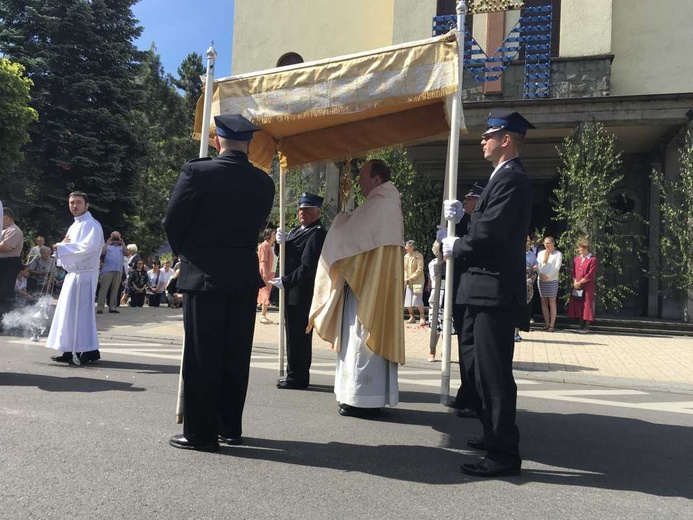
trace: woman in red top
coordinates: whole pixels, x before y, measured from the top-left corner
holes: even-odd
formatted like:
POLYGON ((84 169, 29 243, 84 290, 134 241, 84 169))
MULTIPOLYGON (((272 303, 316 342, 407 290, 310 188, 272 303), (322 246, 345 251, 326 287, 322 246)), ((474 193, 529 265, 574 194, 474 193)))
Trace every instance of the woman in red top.
POLYGON ((261 315, 260 322, 264 324, 270 324, 273 322, 267 318, 267 312, 270 301, 270 294, 271 286, 267 283, 274 278, 274 272, 273 268, 274 258, 273 246, 276 239, 276 230, 268 228, 263 233, 263 241, 258 247, 258 254, 260 274, 265 282, 265 286, 259 289, 257 303, 261 305, 261 315))
POLYGON ((568 307, 568 317, 573 318, 578 318, 580 323, 580 328, 578 332, 583 334, 588 332, 589 325, 594 319, 595 293, 595 284, 598 261, 590 252, 590 242, 586 240, 580 240, 577 245, 578 255, 574 258, 573 267, 573 288, 568 307))

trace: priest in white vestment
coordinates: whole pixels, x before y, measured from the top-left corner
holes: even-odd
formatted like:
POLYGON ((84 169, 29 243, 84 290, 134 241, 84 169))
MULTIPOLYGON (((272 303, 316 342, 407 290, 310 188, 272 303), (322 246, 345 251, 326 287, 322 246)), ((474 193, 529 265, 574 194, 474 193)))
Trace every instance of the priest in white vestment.
POLYGON ((346 416, 371 417, 378 415, 382 407, 398 405, 397 369, 405 360, 402 306, 404 285, 402 248, 404 239, 400 194, 391 181, 389 168, 383 160, 370 160, 360 170, 359 184, 366 201, 349 215, 342 213, 335 218, 326 237, 319 262, 309 320, 308 331, 313 327, 323 339, 330 342, 338 353, 334 390, 339 406, 339 413, 346 416))
POLYGON ((67 272, 58 301, 46 346, 61 351, 61 355, 51 357, 54 361, 78 364, 84 364, 100 359, 99 346, 95 318, 95 296, 98 280, 101 251, 104 245, 104 237, 102 226, 90 213, 87 195, 82 192, 72 192, 69 197, 69 207, 75 221, 70 227, 63 241, 57 244, 57 256, 59 262, 67 272))

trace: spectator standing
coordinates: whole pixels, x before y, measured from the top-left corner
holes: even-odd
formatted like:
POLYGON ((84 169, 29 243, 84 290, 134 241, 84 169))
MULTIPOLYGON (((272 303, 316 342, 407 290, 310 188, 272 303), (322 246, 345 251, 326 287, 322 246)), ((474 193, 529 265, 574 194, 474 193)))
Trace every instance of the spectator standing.
POLYGON ((562 264, 562 253, 556 249, 554 237, 548 236, 544 238, 544 245, 545 249, 538 254, 537 262, 538 268, 538 286, 541 300, 542 312, 545 324, 544 330, 553 333, 557 314, 557 297, 560 271, 562 264))
POLYGON ((598 262, 597 258, 590 252, 591 246, 589 240, 583 239, 578 242, 577 247, 578 255, 574 258, 573 265, 573 284, 567 313, 569 318, 575 318, 579 319, 579 333, 587 333, 591 322, 594 321, 595 299, 595 285, 598 262))
POLYGON ((24 236, 22 231, 15 223, 15 212, 10 208, 5 206, 3 216, 3 228, 0 237, 0 331, 2 331, 2 316, 11 310, 14 300, 14 288, 17 275, 22 268, 22 264, 20 258, 24 243, 24 236))
POLYGON ((151 307, 159 307, 162 299, 165 298, 166 277, 160 267, 160 261, 156 258, 152 263, 152 269, 148 271, 147 291, 148 305, 151 307))
POLYGON ((424 262, 422 254, 416 250, 416 243, 412 240, 405 242, 404 269, 405 295, 405 307, 408 309, 410 318, 407 323, 416 323, 416 319, 414 313, 414 306, 419 310, 419 322, 422 326, 426 323, 423 302, 423 290, 425 281, 424 266, 424 262))
POLYGON ((258 292, 257 302, 261 307, 261 315, 260 322, 263 324, 271 324, 272 322, 267 316, 267 312, 270 301, 271 286, 269 282, 274 278, 274 272, 273 268, 274 260, 274 253, 273 248, 276 238, 276 230, 268 228, 263 231, 263 241, 258 247, 258 255, 260 274, 265 284, 258 292))
POLYGON ((33 259, 40 256, 40 250, 45 244, 45 240, 43 236, 38 235, 34 240, 34 246, 30 250, 27 257, 27 265, 30 264, 33 259))
POLYGON ((515 331, 515 342, 523 341, 519 333, 521 330, 529 332, 530 328, 531 308, 531 304, 534 294, 534 286, 537 276, 538 267, 536 254, 533 249, 531 237, 528 235, 526 239, 525 267, 526 281, 526 289, 527 293, 526 306, 521 308, 518 313, 517 324, 515 331))
POLYGON ((127 255, 127 250, 119 231, 113 231, 102 249, 103 265, 101 269, 101 282, 97 300, 97 314, 102 314, 108 294, 108 300, 109 313, 118 313, 118 293, 123 277, 123 265, 124 259, 127 255))
POLYGON ((39 256, 35 257, 28 265, 30 272, 30 276, 27 282, 28 287, 27 289, 30 293, 43 292, 50 277, 54 264, 54 259, 51 258, 51 249, 46 246, 41 246, 39 250, 39 256))
POLYGON ((144 261, 140 258, 136 262, 133 269, 130 272, 128 276, 128 288, 131 307, 142 307, 144 304, 148 281, 149 280, 147 272, 144 265, 144 261))

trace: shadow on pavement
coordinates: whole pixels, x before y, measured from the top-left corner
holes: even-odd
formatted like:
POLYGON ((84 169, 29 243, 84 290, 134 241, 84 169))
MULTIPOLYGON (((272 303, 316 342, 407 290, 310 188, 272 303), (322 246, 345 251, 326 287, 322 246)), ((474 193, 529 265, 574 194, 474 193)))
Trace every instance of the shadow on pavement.
POLYGON ((693 465, 693 431, 689 427, 654 423, 638 419, 625 418, 586 414, 561 414, 518 411, 518 422, 522 438, 521 448, 524 459, 555 467, 549 472, 532 472, 531 479, 540 482, 617 490, 628 490, 659 496, 693 498, 693 475, 690 469, 693 465))
POLYGON ((45 391, 54 392, 79 392, 88 393, 93 392, 112 391, 143 392, 146 388, 136 387, 129 383, 80 377, 58 377, 32 374, 12 373, 2 373, 0 376, 0 386, 33 386, 45 391))
POLYGON ((172 365, 166 365, 143 363, 133 363, 101 359, 96 366, 99 368, 129 370, 133 370, 138 373, 149 374, 153 374, 157 373, 162 374, 178 374, 180 371, 180 366, 176 364, 172 365))
MULTIPOLYGON (((521 452, 526 462, 522 477, 502 479, 520 485, 531 482, 600 489, 632 491, 662 497, 693 498, 693 468, 692 432, 690 427, 652 423, 646 420, 586 414, 539 413, 519 410, 518 423, 522 437, 521 452), (525 469, 537 464, 547 468, 525 469)), ((371 421, 352 418, 339 418, 345 421, 363 421, 364 427, 374 428, 379 422, 425 426, 444 435, 441 447, 384 444, 377 446, 351 444, 344 442, 317 442, 248 438, 245 447, 223 448, 222 453, 239 457, 347 471, 356 471, 397 480, 438 485, 458 484, 479 479, 460 474, 459 464, 477 460, 484 453, 468 450, 466 440, 482 431, 478 420, 457 418, 453 411, 441 408, 433 410, 421 410, 401 408, 385 409, 381 418, 371 421)), ((404 402, 431 402, 431 394, 411 392, 404 394, 404 402)))
POLYGON ((529 372, 574 372, 597 371, 599 370, 595 368, 575 365, 566 365, 558 363, 541 362, 543 363, 535 362, 527 362, 513 362, 513 369, 515 370, 529 372), (552 369, 546 368, 541 368, 542 365, 550 365, 557 367, 552 369))

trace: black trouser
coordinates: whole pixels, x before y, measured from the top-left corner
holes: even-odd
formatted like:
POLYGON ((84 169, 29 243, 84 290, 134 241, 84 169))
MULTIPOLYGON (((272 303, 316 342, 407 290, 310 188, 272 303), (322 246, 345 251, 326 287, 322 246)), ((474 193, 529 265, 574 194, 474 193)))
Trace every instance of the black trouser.
MULTIPOLYGON (((0 258, 0 317, 12 309, 14 302, 14 289, 17 276, 22 267, 22 263, 19 257, 12 257, 8 258, 0 258)), ((1 319, 0 321, 0 329, 2 326, 1 319)))
POLYGON ((313 332, 306 334, 305 330, 308 324, 309 306, 301 305, 286 305, 285 317, 287 340, 287 375, 286 380, 293 383, 298 386, 308 386, 310 382, 310 368, 312 361, 312 336, 313 332))
POLYGON ((464 305, 454 304, 452 316, 455 329, 457 331, 458 351, 458 356, 460 371, 460 378, 461 384, 456 394, 455 401, 461 406, 476 410, 480 402, 474 384, 468 381, 466 364, 472 364, 472 357, 464 354, 464 350, 461 331, 463 327, 464 309, 464 305))
POLYGON ((130 293, 130 307, 143 307, 145 299, 145 292, 137 292, 131 288, 130 293))
POLYGON ((474 405, 479 414, 484 430, 484 441, 488 448, 487 458, 506 464, 517 464, 521 462, 519 451, 519 431, 515 423, 516 415, 517 390, 512 371, 512 363, 514 348, 514 333, 515 311, 509 308, 465 306, 463 325, 461 332, 462 352, 468 381, 475 386, 479 399, 474 405))
POLYGON ((184 312, 185 346, 183 365, 184 391, 184 436, 193 443, 217 443, 217 434, 229 437, 236 437, 242 435, 242 416, 247 390, 252 345, 255 323, 257 288, 247 290, 237 290, 233 293, 209 292, 191 292, 184 295, 183 306, 184 312))

